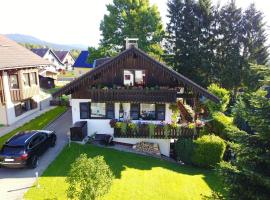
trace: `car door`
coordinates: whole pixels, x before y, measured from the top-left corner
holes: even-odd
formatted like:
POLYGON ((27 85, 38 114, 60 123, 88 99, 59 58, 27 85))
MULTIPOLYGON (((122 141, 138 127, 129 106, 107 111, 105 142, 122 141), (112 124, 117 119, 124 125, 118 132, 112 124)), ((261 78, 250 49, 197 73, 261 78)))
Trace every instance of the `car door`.
POLYGON ((40 155, 41 153, 41 149, 39 147, 39 140, 40 140, 38 135, 35 135, 31 140, 29 143, 28 148, 32 155, 40 155))
POLYGON ((47 150, 48 144, 47 145, 48 141, 47 134, 42 132, 41 133, 40 132, 38 136, 39 138, 39 144, 41 151, 41 153, 45 152, 47 150))

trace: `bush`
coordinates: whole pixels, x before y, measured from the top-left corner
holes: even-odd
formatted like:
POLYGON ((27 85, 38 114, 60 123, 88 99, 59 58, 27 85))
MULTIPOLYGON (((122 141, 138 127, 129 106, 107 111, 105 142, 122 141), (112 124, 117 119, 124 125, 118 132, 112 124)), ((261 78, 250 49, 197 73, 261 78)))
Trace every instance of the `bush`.
POLYGON ((153 123, 149 123, 148 125, 149 133, 150 137, 153 137, 155 134, 155 130, 157 126, 157 125, 153 123))
POLYGON ((69 184, 67 192, 67 197, 70 199, 78 199, 82 200, 87 199, 91 199, 93 200, 98 199, 106 194, 109 190, 111 186, 113 178, 113 175, 109 167, 104 160, 103 156, 98 156, 94 158, 87 158, 87 154, 81 154, 72 165, 67 177, 67 183, 69 184))
POLYGON ((194 149, 192 157, 192 161, 195 165, 203 167, 211 167, 218 163, 222 160, 225 151, 226 145, 224 141, 224 140, 217 136, 213 135, 205 135, 201 137, 194 141, 194 149))
POLYGON ((229 103, 230 99, 230 92, 224 88, 220 87, 216 84, 212 84, 208 87, 208 91, 213 94, 220 98, 220 103, 218 104, 215 103, 210 100, 206 100, 205 104, 208 109, 211 115, 212 114, 217 111, 224 112, 225 112, 229 103))
POLYGON ((184 139, 178 139, 178 140, 175 144, 175 151, 177 160, 179 160, 185 163, 186 164, 192 164, 191 159, 193 152, 193 140, 191 138, 188 138, 184 139))

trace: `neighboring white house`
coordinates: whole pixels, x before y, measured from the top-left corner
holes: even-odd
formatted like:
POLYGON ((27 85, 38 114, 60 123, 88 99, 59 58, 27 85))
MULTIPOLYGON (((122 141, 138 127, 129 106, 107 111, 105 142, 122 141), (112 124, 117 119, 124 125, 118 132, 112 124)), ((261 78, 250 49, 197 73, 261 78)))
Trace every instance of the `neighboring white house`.
POLYGON ((159 144, 160 150, 163 155, 169 156, 171 140, 175 139, 185 132, 184 121, 184 116, 185 110, 182 104, 188 102, 192 102, 193 108, 201 95, 215 102, 219 102, 219 99, 197 84, 187 78, 155 60, 132 44, 128 49, 122 52, 117 56, 101 64, 62 88, 54 94, 54 97, 58 97, 64 94, 68 95, 71 94, 71 102, 73 123, 80 121, 87 121, 88 129, 88 135, 99 134, 109 134, 114 136, 113 141, 118 143, 133 144, 141 141, 152 142, 159 144), (177 130, 173 127, 169 132, 164 128, 167 124, 178 123, 183 125, 182 129, 177 130), (173 116, 175 107, 182 111, 182 120, 174 121, 173 116), (116 126, 111 127, 112 119, 121 121, 129 126, 120 128, 116 126), (131 122, 135 124, 138 129, 133 129, 129 127, 131 122), (154 132, 150 132, 150 125, 155 124, 154 132))
POLYGON ((54 52, 60 60, 65 66, 65 70, 71 71, 72 69, 73 64, 75 63, 75 60, 71 54, 70 51, 54 51, 54 52))
POLYGON ((27 49, 18 44, 2 35, 0 35, 0 124, 6 125, 10 125, 19 120, 35 112, 40 109, 40 90, 39 83, 38 68, 47 66, 52 64, 46 60, 41 58, 27 49))
POLYGON ((35 49, 31 49, 31 51, 39 56, 44 59, 50 62, 51 63, 50 67, 53 68, 55 68, 55 71, 64 70, 65 68, 65 64, 63 63, 62 62, 55 53, 52 49, 48 48, 37 48, 35 49))

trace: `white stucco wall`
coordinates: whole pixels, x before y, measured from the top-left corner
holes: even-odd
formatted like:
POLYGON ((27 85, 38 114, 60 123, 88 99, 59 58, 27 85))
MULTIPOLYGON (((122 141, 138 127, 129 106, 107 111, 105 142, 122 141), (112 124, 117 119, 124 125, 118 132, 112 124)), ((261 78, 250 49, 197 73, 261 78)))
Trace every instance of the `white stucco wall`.
POLYGON ((42 57, 45 59, 51 62, 56 68, 56 70, 60 69, 64 69, 66 67, 60 62, 59 61, 54 55, 53 55, 51 51, 49 51, 42 57))
MULTIPOLYGON (((109 126, 110 119, 80 119, 80 106, 79 106, 81 102, 91 102, 91 100, 89 99, 73 99, 71 100, 72 112, 72 117, 73 123, 74 123, 78 121, 87 121, 88 123, 88 135, 92 135, 96 132, 101 134, 105 134, 104 133, 113 135, 113 129, 109 126)), ((124 117, 127 119, 131 118, 130 117, 130 103, 122 103, 124 112, 124 117)), ((165 122, 170 123, 171 121, 171 116, 172 112, 169 108, 168 102, 165 106, 166 109, 165 114, 165 122)), ((118 119, 119 117, 119 113, 120 103, 115 103, 115 118, 118 119)), ((161 123, 161 121, 155 120, 132 120, 135 122, 139 122, 138 121, 142 122, 157 123, 155 124, 161 123)))
MULTIPOLYGON (((94 133, 105 134, 109 134, 113 135, 113 128, 111 128, 109 123, 111 119, 80 119, 80 109, 79 104, 82 102, 91 102, 91 100, 89 99, 73 99, 71 100, 72 112, 72 117, 73 123, 77 122, 78 121, 87 121, 88 129, 88 135, 93 135, 94 133)), ((160 149, 162 154, 166 156, 169 156, 170 150, 170 139, 164 139, 132 138, 114 138, 114 141, 130 144, 135 144, 142 141, 150 142, 159 144, 160 149)), ((165 106, 166 109, 165 114, 165 122, 170 123, 171 121, 171 116, 172 112, 169 108, 169 104, 168 102, 165 106)), ((124 112, 124 116, 129 119, 130 107, 130 103, 122 103, 124 112)), ((115 103, 115 118, 118 119, 119 117, 119 113, 120 103, 115 103)), ((140 120, 142 122, 160 123, 161 121, 154 120, 152 121, 140 120)), ((132 120, 135 122, 140 121, 138 120, 132 120)))
POLYGON ((129 144, 136 144, 136 143, 144 141, 145 142, 157 143, 159 146, 161 154, 162 154, 169 157, 170 155, 170 139, 158 139, 142 138, 114 138, 113 140, 117 142, 119 142, 129 144))

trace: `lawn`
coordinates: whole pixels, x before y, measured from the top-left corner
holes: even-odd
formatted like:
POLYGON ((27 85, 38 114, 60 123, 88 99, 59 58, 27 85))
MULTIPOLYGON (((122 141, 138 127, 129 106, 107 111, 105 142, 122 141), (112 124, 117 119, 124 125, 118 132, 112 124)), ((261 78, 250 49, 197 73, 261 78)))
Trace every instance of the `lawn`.
POLYGON ((64 73, 62 72, 57 76, 61 78, 75 77, 75 75, 74 71, 65 71, 64 73))
POLYGON ((182 200, 201 199, 202 195, 209 195, 212 190, 221 191, 221 184, 218 177, 213 171, 194 168, 187 166, 182 166, 155 158, 147 157, 131 153, 122 152, 106 148, 97 147, 92 145, 81 145, 73 143, 72 142, 71 147, 66 146, 64 149, 47 169, 39 180, 40 188, 32 187, 25 195, 25 199, 66 199, 66 190, 68 185, 65 181, 66 175, 70 168, 70 164, 82 153, 86 153, 91 157, 102 155, 114 173, 115 178, 110 191, 103 199, 107 200, 134 199, 139 200, 143 199, 168 200, 172 199, 182 200))
POLYGON ((18 132, 28 130, 38 130, 42 129, 51 122, 55 119, 61 114, 65 112, 67 108, 62 106, 61 107, 59 106, 43 114, 28 122, 12 131, 0 137, 0 147, 2 147, 2 146, 6 141, 8 139, 14 135, 18 132))
POLYGON ((60 86, 55 86, 55 88, 48 89, 44 89, 44 92, 51 94, 52 94, 57 91, 62 87, 60 86))

